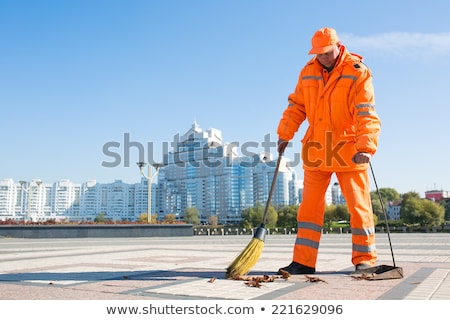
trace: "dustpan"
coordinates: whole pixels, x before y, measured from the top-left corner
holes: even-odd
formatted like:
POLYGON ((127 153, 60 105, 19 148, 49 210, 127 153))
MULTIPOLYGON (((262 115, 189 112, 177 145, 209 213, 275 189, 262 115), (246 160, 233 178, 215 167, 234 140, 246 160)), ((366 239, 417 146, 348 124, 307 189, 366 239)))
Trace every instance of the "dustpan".
POLYGON ((403 270, 401 267, 397 267, 395 263, 394 255, 391 242, 390 235, 388 220, 386 212, 379 189, 377 184, 371 162, 369 162, 375 184, 378 195, 384 215, 386 227, 387 234, 388 236, 391 254, 392 256, 393 266, 385 265, 374 266, 366 269, 358 270, 350 274, 352 277, 357 278, 369 280, 380 280, 395 279, 399 279, 403 278, 403 270))
POLYGON ((355 278, 359 278, 367 280, 380 280, 395 279, 399 279, 403 278, 403 269, 400 267, 385 265, 380 265, 361 270, 357 270, 350 275, 355 278))

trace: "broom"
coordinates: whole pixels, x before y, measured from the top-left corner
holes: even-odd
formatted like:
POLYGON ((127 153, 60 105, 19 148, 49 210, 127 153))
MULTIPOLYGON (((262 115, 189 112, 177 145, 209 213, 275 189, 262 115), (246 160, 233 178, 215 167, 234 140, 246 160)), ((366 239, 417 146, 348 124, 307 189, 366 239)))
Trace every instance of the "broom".
POLYGON ((257 262, 261 254, 264 247, 264 243, 267 232, 265 227, 267 215, 268 210, 273 192, 275 188, 278 173, 281 160, 281 152, 278 158, 271 185, 263 216, 262 222, 255 232, 253 237, 247 246, 235 259, 229 266, 227 269, 226 276, 227 279, 231 278, 235 278, 241 276, 246 275, 257 262))

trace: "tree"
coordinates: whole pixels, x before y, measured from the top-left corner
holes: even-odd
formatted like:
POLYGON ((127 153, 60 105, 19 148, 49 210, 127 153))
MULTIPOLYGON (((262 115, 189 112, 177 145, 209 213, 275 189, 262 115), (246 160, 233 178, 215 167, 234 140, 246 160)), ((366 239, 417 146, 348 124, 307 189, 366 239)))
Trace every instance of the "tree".
POLYGON ((444 221, 445 212, 445 208, 443 206, 436 202, 425 199, 421 199, 422 203, 422 225, 429 226, 436 226, 441 225, 444 221))
POLYGON ((103 223, 107 221, 106 214, 103 212, 101 212, 95 217, 94 222, 99 223, 103 223))
POLYGON ((350 219, 350 214, 348 208, 346 204, 338 204, 335 209, 336 211, 335 215, 337 220, 342 220, 349 221, 350 219))
POLYGON ((185 222, 190 224, 197 225, 200 223, 199 215, 199 211, 197 208, 193 207, 188 207, 190 208, 186 208, 184 214, 184 220, 185 222))
POLYGON ((441 200, 441 205, 445 208, 445 212, 444 217, 445 221, 449 221, 450 219, 450 201, 447 201, 443 200, 442 202, 441 200))
POLYGON ((254 207, 250 207, 242 211, 242 218, 241 223, 240 223, 243 228, 252 228, 252 227, 257 225, 258 216, 257 215, 257 209, 254 207))
POLYGON ((339 204, 337 205, 328 205, 325 207, 324 218, 324 227, 329 228, 331 228, 333 222, 342 220, 349 221, 350 217, 349 211, 348 210, 347 205, 343 204, 339 204))
POLYGON ((444 218, 445 208, 441 205, 427 199, 421 199, 418 193, 414 192, 410 192, 403 195, 402 206, 400 210, 400 215, 405 223, 416 224, 423 226, 428 226, 428 227, 442 224, 444 222, 444 218))
POLYGON ((400 199, 400 195, 395 189, 391 188, 381 188, 379 189, 382 199, 386 202, 400 199))
MULTIPOLYGON (((139 222, 147 222, 148 220, 148 214, 146 213, 142 213, 139 217, 139 222)), ((152 214, 151 217, 150 222, 151 224, 155 224, 157 220, 157 214, 152 214)))
MULTIPOLYGON (((333 222, 340 221, 350 221, 350 213, 346 204, 338 204, 336 205, 328 205, 325 207, 324 218, 324 227, 327 228, 331 228, 333 224, 333 222)), ((376 225, 378 221, 378 217, 374 214, 373 213, 374 223, 376 225)))
POLYGON ((328 229, 332 227, 332 223, 336 220, 335 213, 335 205, 328 205, 325 207, 324 216, 324 222, 323 226, 328 229))
POLYGON ((213 227, 217 227, 218 225, 218 217, 217 215, 213 215, 208 218, 208 223, 213 227))
MULTIPOLYGON (((264 213, 265 208, 259 203, 254 207, 245 209, 242 214, 243 218, 241 222, 241 226, 245 228, 259 227, 262 221, 264 213)), ((276 210, 271 206, 269 206, 266 218, 266 224, 265 224, 267 228, 273 228, 277 226, 277 222, 278 216, 276 210)))
POLYGON ((379 196, 377 191, 371 191, 370 194, 372 205, 372 209, 374 213, 377 217, 383 217, 384 219, 384 215, 380 201, 380 196, 383 203, 383 206, 386 206, 386 203, 396 200, 401 199, 400 195, 395 189, 391 188, 380 188, 379 191, 380 195, 379 196))
POLYGON ((296 228, 297 224, 297 219, 298 205, 291 205, 289 206, 285 206, 279 209, 278 211, 278 215, 277 226, 283 228, 296 228))
MULTIPOLYGON (((379 217, 383 217, 384 216, 381 204, 379 198, 379 197, 376 191, 374 191, 370 192, 370 193, 372 208, 373 214, 379 217)), ((385 203, 384 201, 383 205, 385 203)))
POLYGON ((176 215, 172 213, 173 214, 166 214, 164 218, 164 222, 171 224, 173 224, 176 220, 176 215))

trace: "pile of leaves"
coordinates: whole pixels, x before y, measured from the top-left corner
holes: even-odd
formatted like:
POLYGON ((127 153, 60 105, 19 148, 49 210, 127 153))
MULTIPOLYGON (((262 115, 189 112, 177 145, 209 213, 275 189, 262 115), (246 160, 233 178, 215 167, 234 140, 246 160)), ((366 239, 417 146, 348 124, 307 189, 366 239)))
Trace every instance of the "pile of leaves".
MULTIPOLYGON (((288 280, 292 275, 282 270, 280 275, 273 275, 251 276, 235 276, 230 279, 233 280, 244 281, 245 284, 250 287, 257 287, 257 288, 261 287, 263 283, 273 282, 277 279, 281 279, 288 280)), ((314 276, 305 275, 306 281, 309 282, 326 282, 318 277, 314 276)), ((207 282, 213 283, 217 278, 212 278, 207 282)))

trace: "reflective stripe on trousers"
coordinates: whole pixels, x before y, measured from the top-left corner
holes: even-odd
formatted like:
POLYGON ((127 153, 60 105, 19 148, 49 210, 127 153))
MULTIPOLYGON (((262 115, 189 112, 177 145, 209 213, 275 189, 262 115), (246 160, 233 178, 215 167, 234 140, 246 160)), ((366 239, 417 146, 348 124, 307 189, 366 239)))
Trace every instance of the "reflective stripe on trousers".
MULTIPOLYGON (((372 265, 376 262, 377 256, 375 245, 375 238, 373 214, 371 203, 368 172, 364 171, 342 172, 335 173, 338 180, 350 214, 350 223, 352 235, 352 263, 355 265, 359 263, 366 263, 372 265)), ((326 191, 330 183, 333 172, 304 170, 304 186, 303 190, 302 201, 299 207, 297 218, 297 236, 294 247, 293 260, 304 265, 311 267, 316 266, 318 252, 324 218, 325 200, 326 191)))

